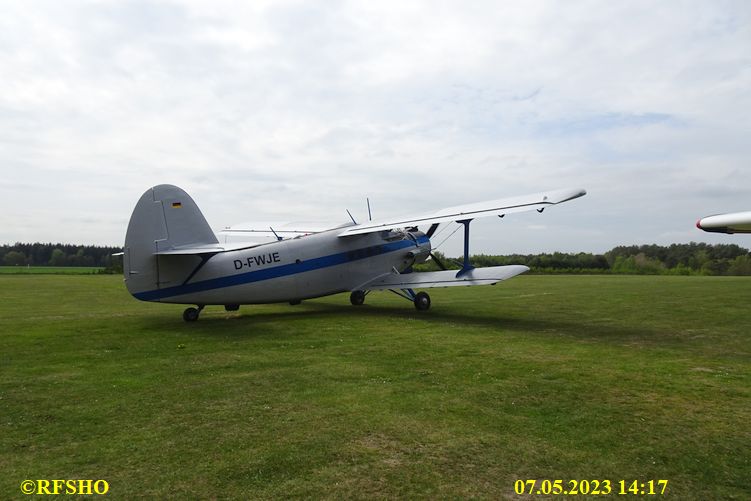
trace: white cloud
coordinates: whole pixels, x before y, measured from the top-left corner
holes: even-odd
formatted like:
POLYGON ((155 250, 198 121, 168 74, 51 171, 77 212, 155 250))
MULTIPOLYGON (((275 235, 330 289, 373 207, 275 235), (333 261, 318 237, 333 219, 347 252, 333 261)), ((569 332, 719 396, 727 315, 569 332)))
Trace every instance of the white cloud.
POLYGON ((518 215, 520 223, 481 224, 474 245, 478 252, 532 252, 536 250, 605 250, 620 243, 724 239, 690 229, 696 218, 709 213, 748 209, 751 175, 748 168, 751 91, 751 4, 741 1, 705 3, 688 1, 611 3, 595 2, 340 2, 312 5, 308 2, 35 2, 10 4, 0 21, 0 147, 2 218, 0 242, 51 240, 120 244, 132 206, 145 188, 167 181, 191 191, 215 227, 251 219, 343 219, 345 207, 363 214, 366 195, 381 216, 557 187, 584 186, 590 195, 537 217, 518 215))

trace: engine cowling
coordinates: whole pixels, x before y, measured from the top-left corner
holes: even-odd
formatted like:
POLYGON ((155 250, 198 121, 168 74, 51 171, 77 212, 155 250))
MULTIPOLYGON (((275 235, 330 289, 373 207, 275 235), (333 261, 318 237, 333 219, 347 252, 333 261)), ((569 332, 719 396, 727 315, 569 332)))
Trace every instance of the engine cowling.
POLYGON ((424 263, 429 258, 432 247, 429 239, 425 233, 420 231, 410 231, 406 233, 408 236, 415 244, 415 248, 409 250, 408 256, 414 259, 414 264, 424 263))

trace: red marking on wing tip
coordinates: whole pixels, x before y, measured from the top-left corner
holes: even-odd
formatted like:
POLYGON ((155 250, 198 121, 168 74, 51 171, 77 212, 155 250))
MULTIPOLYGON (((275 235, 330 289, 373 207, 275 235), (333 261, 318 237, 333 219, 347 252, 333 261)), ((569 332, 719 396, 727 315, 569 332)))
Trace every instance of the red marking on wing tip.
POLYGON ((702 229, 703 231, 703 229, 700 223, 701 223, 701 219, 696 221, 696 226, 698 229, 702 229))

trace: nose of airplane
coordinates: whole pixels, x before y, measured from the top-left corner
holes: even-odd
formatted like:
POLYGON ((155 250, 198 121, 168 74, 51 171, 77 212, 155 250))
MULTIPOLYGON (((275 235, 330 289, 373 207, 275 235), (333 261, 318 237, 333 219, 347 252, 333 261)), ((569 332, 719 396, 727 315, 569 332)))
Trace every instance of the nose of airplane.
POLYGON ((421 263, 427 260, 432 248, 430 241, 426 234, 420 231, 411 231, 409 234, 410 238, 415 242, 416 248, 412 248, 409 253, 410 257, 414 258, 416 263, 421 263))

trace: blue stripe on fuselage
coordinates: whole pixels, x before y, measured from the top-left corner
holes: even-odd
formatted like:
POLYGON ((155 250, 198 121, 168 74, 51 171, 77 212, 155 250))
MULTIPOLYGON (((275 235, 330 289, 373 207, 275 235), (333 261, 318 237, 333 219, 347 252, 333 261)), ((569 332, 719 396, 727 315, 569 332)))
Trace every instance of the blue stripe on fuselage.
MULTIPOLYGON (((135 298, 145 301, 152 301, 169 297, 183 295, 215 289, 235 286, 297 274, 343 264, 384 254, 404 248, 414 247, 414 242, 407 240, 393 242, 347 251, 311 259, 297 263, 293 263, 260 270, 210 279, 194 283, 132 294, 135 298)), ((419 245, 429 242, 428 237, 422 235, 418 240, 419 245)))

